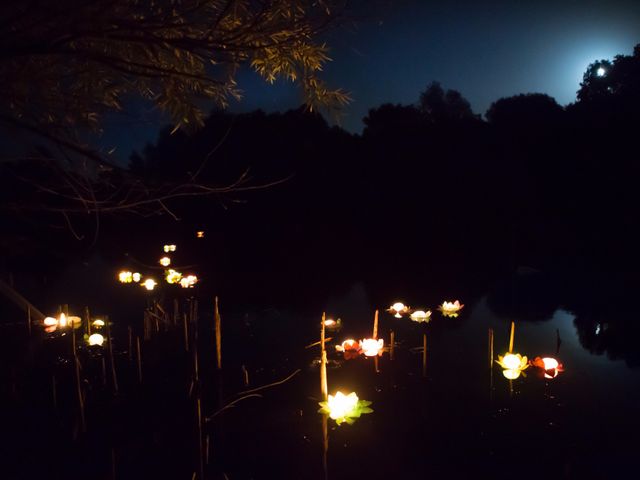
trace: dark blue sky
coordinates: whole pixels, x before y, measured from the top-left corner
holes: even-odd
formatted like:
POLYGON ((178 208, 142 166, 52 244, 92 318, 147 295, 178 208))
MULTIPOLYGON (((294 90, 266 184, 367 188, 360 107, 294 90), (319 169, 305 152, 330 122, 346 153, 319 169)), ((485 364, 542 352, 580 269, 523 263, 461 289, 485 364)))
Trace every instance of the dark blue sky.
MULTIPOLYGON (((530 92, 548 93, 563 105, 573 101, 584 71, 590 62, 620 54, 630 54, 635 44, 640 43, 640 1, 592 0, 478 1, 398 1, 370 0, 365 11, 355 12, 354 19, 327 36, 332 62, 325 67, 324 77, 331 85, 349 91, 354 100, 347 108, 341 123, 348 130, 359 133, 363 129, 362 119, 370 108, 386 103, 413 103, 427 84, 436 79, 446 88, 457 89, 469 100, 476 113, 484 113, 491 103, 501 97, 530 92)), ((298 106, 302 100, 299 90, 286 82, 268 86, 254 72, 242 71, 237 79, 244 92, 243 101, 230 107, 234 111, 249 111, 258 108, 268 111, 284 110, 298 106)), ((157 134, 158 117, 152 110, 133 114, 127 128, 114 128, 105 140, 118 141, 121 156, 133 147, 139 149, 157 134)))

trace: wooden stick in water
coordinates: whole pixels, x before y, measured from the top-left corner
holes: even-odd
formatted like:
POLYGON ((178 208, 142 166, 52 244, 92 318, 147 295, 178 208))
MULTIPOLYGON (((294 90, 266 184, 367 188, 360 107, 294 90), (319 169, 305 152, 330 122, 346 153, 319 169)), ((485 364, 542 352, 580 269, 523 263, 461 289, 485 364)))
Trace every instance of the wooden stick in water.
POLYGON ((77 354, 76 344, 75 333, 73 326, 71 326, 72 345, 75 371, 75 375, 76 391, 78 402, 80 416, 81 430, 84 433, 86 430, 86 426, 84 404, 84 400, 81 387, 80 374, 80 367, 79 360, 77 354))
POLYGON ((378 328, 379 314, 379 310, 377 309, 376 308, 374 316, 373 333, 372 337, 373 339, 377 339, 378 335, 378 328))
POLYGON ((389 358, 390 360, 394 360, 395 337, 395 333, 392 329, 390 332, 390 343, 389 358))
POLYGON ((106 364, 104 356, 101 356, 101 367, 102 381, 103 387, 106 387, 107 383, 106 374, 106 364))
POLYGON ((91 320, 90 311, 88 306, 85 306, 84 312, 85 310, 86 332, 89 337, 91 334, 91 320))
POLYGON ((494 333, 493 329, 489 328, 488 331, 488 350, 489 366, 490 370, 493 366, 494 350, 494 333))
POLYGON ((515 327, 515 323, 513 320, 511 323, 510 339, 509 344, 509 353, 512 353, 513 351, 514 341, 515 327))
POLYGON ((243 377, 243 383, 245 387, 249 386, 249 375, 245 365, 242 365, 241 370, 243 377))
POLYGON ((322 400, 327 402, 328 398, 327 371, 327 356, 325 346, 325 325, 326 315, 323 311, 321 326, 321 353, 320 376, 320 384, 322 400))
POLYGON ((139 383, 142 383, 143 376, 142 373, 142 361, 141 356, 140 337, 136 335, 136 346, 137 366, 137 370, 139 383))
POLYGON ((422 376, 425 377, 427 376, 427 336, 425 332, 423 335, 423 348, 422 369, 422 376))
POLYGON ((185 351, 188 352, 189 350, 189 334, 187 316, 187 312, 183 313, 183 327, 184 343, 185 351))
POLYGON ((222 359, 221 342, 222 338, 221 325, 221 319, 219 311, 219 305, 218 298, 216 295, 215 299, 214 322, 215 331, 216 353, 216 366, 219 371, 222 366, 222 359))
POLYGON ((32 333, 32 327, 31 312, 31 308, 29 304, 27 307, 27 319, 28 333, 30 337, 32 333))
POLYGON ((113 353, 113 345, 110 327, 110 321, 108 317, 106 317, 105 320, 108 348, 108 354, 111 371, 112 382, 114 391, 117 395, 119 389, 116 371, 115 361, 113 353))

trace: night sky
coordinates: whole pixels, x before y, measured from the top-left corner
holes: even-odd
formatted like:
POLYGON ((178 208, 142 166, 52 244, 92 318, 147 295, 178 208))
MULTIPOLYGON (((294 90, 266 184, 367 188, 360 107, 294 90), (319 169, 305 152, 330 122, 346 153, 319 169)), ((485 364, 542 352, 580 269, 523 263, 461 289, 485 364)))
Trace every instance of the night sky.
MULTIPOLYGON (((483 114, 492 102, 502 97, 529 92, 547 93, 564 105, 573 101, 584 71, 589 63, 601 59, 610 59, 617 54, 630 54, 635 44, 640 43, 640 1, 590 0, 526 1, 368 1, 365 11, 352 11, 352 19, 325 37, 333 60, 325 69, 324 77, 332 87, 341 87, 354 97, 339 123, 351 132, 360 133, 363 127, 362 119, 370 108, 386 103, 414 103, 427 84, 437 79, 445 88, 458 89, 471 103, 474 112, 483 114)), ((303 102, 299 90, 287 82, 267 85, 254 73, 247 70, 240 73, 238 81, 245 94, 242 102, 233 104, 230 109, 238 113, 259 108, 271 112, 297 107, 303 102)), ((140 149, 145 143, 154 140, 163 119, 151 109, 142 107, 111 121, 103 140, 105 145, 117 145, 120 159, 125 160, 132 148, 140 149)))

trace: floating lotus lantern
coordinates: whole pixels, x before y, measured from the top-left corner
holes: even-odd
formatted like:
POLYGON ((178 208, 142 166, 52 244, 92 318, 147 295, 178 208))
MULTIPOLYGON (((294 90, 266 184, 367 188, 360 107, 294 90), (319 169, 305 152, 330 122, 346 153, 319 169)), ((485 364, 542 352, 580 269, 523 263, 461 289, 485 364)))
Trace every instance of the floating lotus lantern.
POLYGON ((341 325, 341 319, 334 320, 334 319, 329 318, 324 320, 324 325, 326 330, 331 331, 335 331, 340 329, 341 325))
POLYGON ((400 318, 409 311, 409 307, 400 302, 395 302, 391 307, 387 309, 388 312, 394 314, 395 318, 400 318))
POLYGON ((352 425, 362 414, 372 413, 373 411, 369 406, 372 402, 364 400, 360 400, 355 392, 346 395, 339 391, 334 395, 329 395, 327 402, 319 402, 321 408, 318 413, 327 414, 339 425, 345 422, 352 425))
POLYGON ((54 332, 57 329, 58 325, 58 321, 56 318, 52 317, 45 317, 43 321, 45 332, 50 333, 54 332))
POLYGON ((360 343, 352 339, 348 339, 343 341, 341 345, 336 345, 335 349, 339 352, 343 352, 345 360, 353 359, 358 357, 362 351, 360 347, 360 343))
POLYGON ((102 335, 98 333, 94 333, 88 337, 88 342, 89 346, 102 346, 105 340, 103 335, 102 335))
POLYGON ((498 356, 498 360, 496 361, 503 369, 503 375, 507 378, 511 380, 518 378, 523 371, 529 366, 527 357, 519 354, 507 353, 503 356, 498 356))
POLYGON ((383 353, 384 342, 383 339, 364 339, 360 341, 360 348, 365 356, 372 357, 377 356, 381 356, 383 353))
POLYGON ((196 237, 199 238, 204 238, 205 236, 205 232, 203 231, 197 231, 196 233, 196 237))
POLYGON ((165 276, 166 282, 170 284, 175 284, 180 283, 180 282, 182 278, 182 274, 172 269, 170 269, 166 272, 165 276))
POLYGON ((437 308, 440 310, 444 316, 449 317, 455 318, 459 315, 459 311, 465 306, 457 300, 453 302, 444 301, 442 305, 437 308))
POLYGON ((559 363, 556 359, 549 357, 539 358, 541 357, 536 357, 532 363, 535 367, 541 368, 544 372, 544 378, 551 379, 557 377, 559 373, 564 371, 563 365, 559 363))
POLYGON ((154 290, 154 289, 157 284, 157 283, 154 279, 150 278, 149 278, 140 284, 141 285, 146 289, 150 291, 154 290))
POLYGON ((133 280, 133 276, 132 272, 128 271, 122 271, 118 273, 118 278, 121 283, 131 283, 133 280))
POLYGON ((176 251, 176 245, 170 244, 172 245, 164 245, 163 249, 165 253, 174 252, 176 251))
POLYGON ((415 310, 417 311, 412 312, 410 316, 410 320, 420 323, 427 323, 430 321, 432 313, 430 310, 425 311, 421 310, 415 310))
POLYGON ((92 322, 92 327, 97 328, 101 328, 105 326, 105 324, 104 320, 98 319, 97 319, 92 322))
POLYGON ((196 284, 198 280, 197 276, 193 275, 189 275, 185 277, 182 277, 179 281, 181 287, 184 288, 193 288, 195 284, 196 284))
POLYGON ((138 272, 136 272, 132 274, 132 278, 133 282, 138 283, 141 281, 142 275, 138 272))
POLYGON ((167 267, 171 264, 171 260, 170 257, 166 256, 163 256, 159 261, 160 265, 167 267))

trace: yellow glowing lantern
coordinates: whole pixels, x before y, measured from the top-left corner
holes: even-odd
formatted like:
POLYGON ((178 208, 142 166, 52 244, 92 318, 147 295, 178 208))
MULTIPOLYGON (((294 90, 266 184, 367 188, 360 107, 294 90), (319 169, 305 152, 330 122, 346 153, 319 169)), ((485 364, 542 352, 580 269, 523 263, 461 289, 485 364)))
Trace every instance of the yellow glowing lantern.
POLYGON ((180 283, 180 282, 182 278, 182 274, 172 269, 169 269, 166 273, 165 278, 167 283, 172 284, 180 283))
POLYGON ((403 314, 405 314, 409 311, 409 307, 400 302, 395 302, 387 311, 393 314, 397 318, 401 318, 403 314))
POLYGON ((132 278, 133 282, 138 283, 139 283, 142 277, 142 275, 138 272, 136 272, 132 274, 132 278))
POLYGON ((122 271, 118 273, 118 278, 121 283, 131 283, 133 279, 133 275, 132 272, 128 271, 122 271))
POLYGON ((163 256, 159 261, 160 264, 165 267, 169 266, 171 264, 171 260, 170 257, 166 256, 163 256))
POLYGON ((457 317, 460 310, 465 306, 458 301, 460 300, 455 300, 455 302, 444 301, 442 305, 437 308, 440 310, 444 316, 449 317, 457 317))
POLYGON ((176 251, 176 245, 170 244, 172 245, 164 245, 164 247, 163 249, 165 253, 174 252, 176 251))
POLYGON ((412 313, 411 312, 410 318, 411 320, 419 323, 427 323, 430 321, 432 313, 430 310, 425 311, 419 310, 417 310, 412 313))
POLYGON ((92 322, 92 326, 98 328, 104 327, 105 326, 105 322, 104 321, 100 319, 97 319, 92 322))
POLYGON ((348 351, 351 350, 360 350, 360 344, 356 341, 353 339, 348 339, 344 341, 343 341, 341 345, 336 345, 335 347, 337 351, 342 352, 348 351))
POLYGON ((80 317, 76 316, 68 316, 67 319, 68 324, 74 328, 79 328, 81 325, 82 321, 80 317))
POLYGON ((102 346, 104 342, 105 338, 104 340, 104 336, 98 333, 94 333, 88 337, 88 342, 90 346, 102 346))
POLYGON ((383 339, 364 339, 360 341, 360 348, 363 352, 365 356, 372 357, 378 355, 382 355, 384 343, 383 339))
POLYGON ((203 231, 197 231, 196 234, 197 238, 204 238, 205 236, 205 232, 203 231))
POLYGON ((144 288, 150 291, 154 290, 154 289, 157 284, 157 283, 154 279, 150 278, 149 278, 140 284, 144 287, 144 288))
POLYGON ((527 357, 512 353, 507 353, 503 356, 498 356, 498 360, 495 361, 503 368, 503 375, 507 378, 512 380, 518 378, 523 371, 528 368, 529 365, 527 357))
POLYGON ((62 312, 59 316, 58 321, 58 325, 60 328, 64 328, 66 327, 68 323, 67 316, 63 313, 62 312))
POLYGON ((198 280, 197 276, 193 275, 189 275, 180 279, 180 286, 183 288, 193 288, 194 286, 198 281, 198 280))
POLYGON ((328 414, 331 419, 335 420, 338 425, 344 422, 352 424, 363 414, 374 412, 369 406, 372 402, 364 400, 360 400, 354 391, 346 395, 339 391, 334 395, 329 395, 327 402, 320 402, 321 408, 318 413, 328 414))

